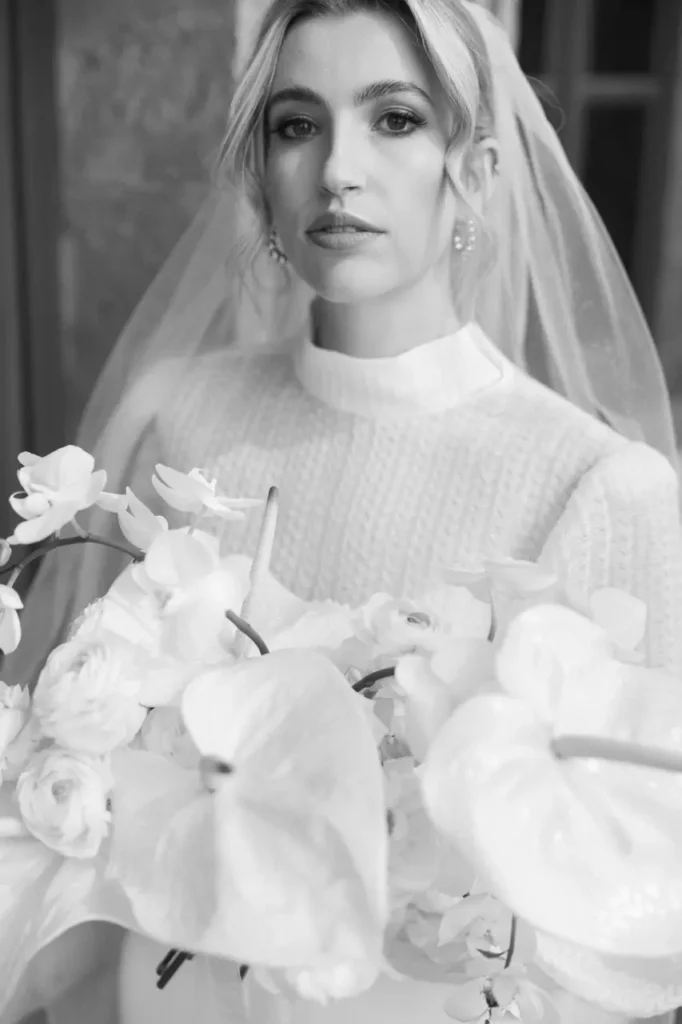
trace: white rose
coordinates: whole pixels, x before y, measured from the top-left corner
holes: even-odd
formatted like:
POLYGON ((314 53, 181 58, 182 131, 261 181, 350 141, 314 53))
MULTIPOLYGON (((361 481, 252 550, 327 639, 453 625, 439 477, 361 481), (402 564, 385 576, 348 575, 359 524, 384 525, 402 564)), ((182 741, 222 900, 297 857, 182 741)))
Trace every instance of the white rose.
POLYGON ((193 769, 198 768, 201 755, 187 731, 179 707, 156 707, 148 715, 141 729, 139 740, 142 749, 165 757, 184 768, 193 769))
POLYGON ((30 714, 30 697, 28 691, 18 686, 10 686, 0 681, 0 782, 2 782, 7 748, 12 744, 23 728, 30 714))
POLYGON ((145 718, 146 709, 139 704, 142 669, 136 661, 135 648, 115 640, 104 644, 94 640, 76 638, 55 649, 50 656, 40 676, 33 700, 33 711, 44 735, 63 747, 100 756, 133 741, 145 718))
POLYGON ((17 781, 16 800, 26 828, 40 841, 50 848, 67 857, 84 858, 95 857, 107 832, 111 818, 107 798, 113 784, 108 763, 103 759, 77 754, 57 748, 50 748, 36 755, 17 781))

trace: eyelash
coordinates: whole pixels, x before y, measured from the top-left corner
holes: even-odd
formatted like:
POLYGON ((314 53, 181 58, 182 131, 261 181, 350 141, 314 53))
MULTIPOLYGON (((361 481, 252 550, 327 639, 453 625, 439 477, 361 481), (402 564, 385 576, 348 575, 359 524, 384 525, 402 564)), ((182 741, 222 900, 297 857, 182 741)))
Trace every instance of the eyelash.
MULTIPOLYGON (((413 134, 415 130, 426 125, 426 120, 411 112, 402 110, 385 111, 378 120, 380 121, 390 117, 396 117, 413 125, 410 131, 387 132, 388 136, 399 137, 405 137, 413 134)), ((285 134, 285 130, 293 125, 300 124, 315 125, 310 119, 298 116, 287 119, 271 131, 271 134, 276 135, 284 142, 300 142, 307 141, 312 135, 302 135, 294 136, 285 134)))

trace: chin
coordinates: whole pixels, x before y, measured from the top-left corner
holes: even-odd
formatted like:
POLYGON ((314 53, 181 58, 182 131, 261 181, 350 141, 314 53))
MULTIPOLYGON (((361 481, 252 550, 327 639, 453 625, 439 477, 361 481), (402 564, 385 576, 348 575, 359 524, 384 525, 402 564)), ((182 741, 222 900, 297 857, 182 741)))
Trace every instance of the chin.
POLYGON ((383 274, 373 274, 359 262, 355 267, 348 266, 338 267, 322 276, 319 272, 307 279, 310 286, 320 298, 330 303, 343 304, 353 304, 380 298, 396 289, 396 284, 386 279, 383 274))

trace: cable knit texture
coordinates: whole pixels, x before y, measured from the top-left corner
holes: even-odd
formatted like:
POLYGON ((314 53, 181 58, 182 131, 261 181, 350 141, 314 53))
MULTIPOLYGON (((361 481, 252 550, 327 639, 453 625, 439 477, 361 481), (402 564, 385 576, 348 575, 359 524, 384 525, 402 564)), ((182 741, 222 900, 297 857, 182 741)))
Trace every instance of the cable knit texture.
MULTIPOLYGON (((512 366, 474 325, 390 359, 361 359, 319 349, 305 338, 293 354, 246 354, 227 350, 197 362, 173 404, 156 422, 161 457, 179 470, 200 466, 216 477, 229 495, 261 498, 274 483, 280 490, 280 518, 271 570, 283 584, 305 599, 331 598, 357 604, 379 590, 399 596, 416 596, 449 565, 476 566, 484 559, 506 556, 534 560, 543 555, 572 583, 588 592, 606 584, 621 587, 646 601, 650 611, 645 653, 653 665, 682 666, 682 647, 674 610, 682 606, 682 563, 676 475, 666 459, 649 447, 631 442, 512 366)), ((254 554, 260 518, 252 513, 243 524, 230 524, 228 538, 232 549, 254 554)))

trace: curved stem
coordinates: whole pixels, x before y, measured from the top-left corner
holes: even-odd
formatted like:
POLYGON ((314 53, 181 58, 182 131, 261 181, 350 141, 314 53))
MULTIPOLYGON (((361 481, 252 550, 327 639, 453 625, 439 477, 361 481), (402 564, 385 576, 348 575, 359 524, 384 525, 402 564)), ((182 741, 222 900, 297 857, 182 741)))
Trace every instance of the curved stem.
POLYGON ((384 669, 376 670, 368 674, 353 685, 353 689, 357 692, 362 692, 371 687, 374 683, 395 676, 395 668, 386 668, 384 669))
POLYGON ((93 535, 87 535, 83 537, 76 537, 54 540, 31 551, 21 559, 3 567, 0 573, 11 573, 15 582, 20 573, 32 562, 53 550, 63 547, 91 543, 111 548, 127 555, 137 561, 141 560, 140 552, 119 543, 93 535))
POLYGON ((506 970, 511 965, 515 950, 517 927, 517 916, 513 914, 511 924, 509 945, 504 966, 506 970))
MULTIPOLYGON (((250 574, 250 585, 239 613, 242 619, 248 621, 251 613, 256 595, 260 589, 268 572, 271 561, 274 544, 278 515, 279 493, 277 487, 271 486, 268 492, 260 530, 256 552, 252 564, 250 574)), ((243 652, 243 643, 244 633, 237 638, 234 649, 237 656, 241 656, 243 652)))
POLYGON ((242 618, 232 611, 228 609, 225 613, 226 617, 242 634, 250 639, 258 649, 261 655, 266 655, 270 653, 268 648, 261 636, 242 618))
POLYGON ((607 738, 575 735, 567 735, 551 739, 551 751, 558 759, 583 758, 596 759, 651 768, 673 772, 682 773, 682 753, 678 753, 607 738))

